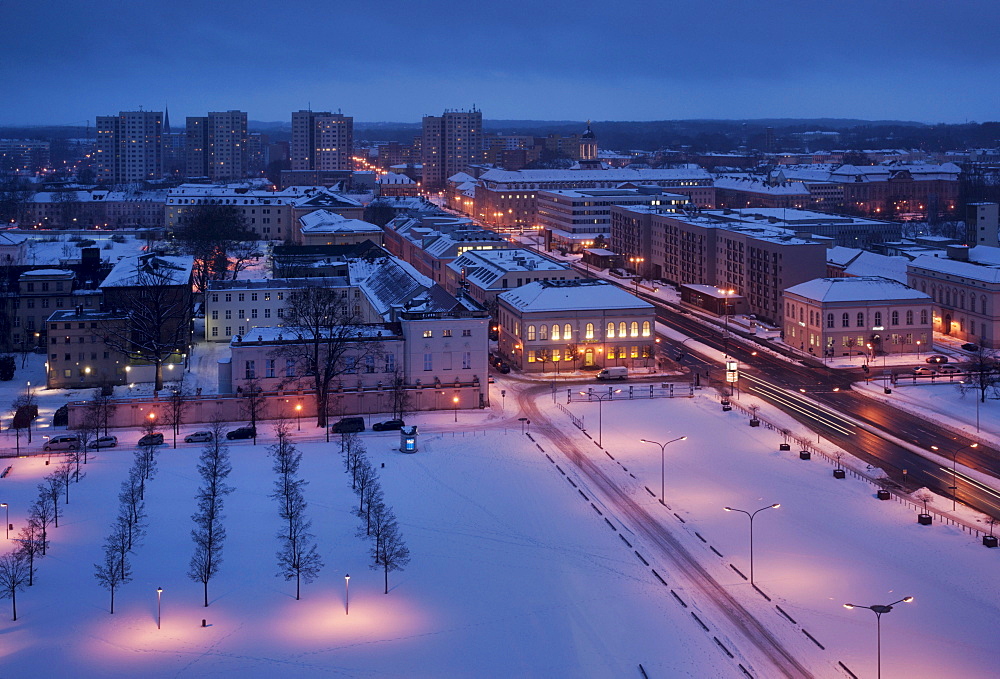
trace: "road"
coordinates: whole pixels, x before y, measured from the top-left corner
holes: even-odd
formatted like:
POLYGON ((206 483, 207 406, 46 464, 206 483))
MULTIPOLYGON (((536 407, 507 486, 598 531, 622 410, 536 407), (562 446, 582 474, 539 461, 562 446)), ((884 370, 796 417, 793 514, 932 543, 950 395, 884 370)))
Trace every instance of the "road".
MULTIPOLYGON (((648 300, 657 303, 657 321, 720 351, 726 351, 740 363, 741 388, 772 404, 856 457, 884 470, 893 481, 910 490, 925 487, 948 498, 957 492, 957 500, 1000 520, 1000 493, 960 473, 956 485, 950 466, 940 465, 897 442, 903 441, 925 450, 937 445, 943 458, 950 459, 957 456, 957 463, 1000 479, 1000 458, 996 449, 985 446, 969 447, 976 441, 957 436, 928 420, 851 391, 851 381, 860 377, 858 371, 837 371, 794 363, 765 351, 756 351, 737 341, 726 341, 689 314, 680 313, 655 299, 648 300)), ((680 364, 701 375, 721 375, 722 368, 716 360, 697 355, 691 345, 667 339, 668 347, 685 354, 680 364)))
POLYGON ((759 654, 752 656, 758 676, 796 678, 813 676, 783 645, 780 641, 713 577, 675 535, 663 523, 617 484, 593 458, 582 450, 574 440, 548 419, 536 405, 537 398, 549 391, 548 385, 536 385, 519 390, 517 394, 518 407, 531 421, 531 431, 548 439, 576 468, 582 477, 586 478, 592 488, 600 491, 607 506, 614 508, 617 516, 654 551, 654 559, 668 565, 668 577, 681 576, 689 582, 692 589, 702 594, 701 605, 710 602, 713 619, 723 618, 740 637, 732 639, 740 651, 745 652, 748 646, 753 646, 759 654), (757 666, 758 659, 770 664, 766 671, 757 666))

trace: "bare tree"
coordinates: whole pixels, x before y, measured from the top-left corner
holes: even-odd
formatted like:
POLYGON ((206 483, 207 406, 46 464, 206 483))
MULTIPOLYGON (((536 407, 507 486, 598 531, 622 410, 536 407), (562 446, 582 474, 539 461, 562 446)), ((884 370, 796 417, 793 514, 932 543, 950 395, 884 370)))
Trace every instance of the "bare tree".
POLYGON ((296 511, 292 504, 296 497, 301 497, 301 488, 307 483, 298 477, 298 472, 301 462, 302 454, 292 442, 289 436, 289 430, 286 422, 282 420, 274 426, 277 442, 270 447, 270 453, 274 460, 273 469, 278 477, 274 483, 274 490, 270 496, 281 504, 280 516, 289 523, 287 536, 291 537, 292 528, 291 524, 296 511))
POLYGON ((0 598, 10 598, 12 602, 13 621, 17 621, 16 592, 23 591, 31 578, 29 561, 22 551, 16 550, 0 556, 0 598))
POLYGON ((66 459, 53 471, 53 475, 57 478, 64 491, 64 504, 69 505, 69 493, 70 483, 74 475, 74 464, 72 459, 66 459))
POLYGON ((202 453, 198 467, 203 482, 197 493, 198 510, 192 517, 196 525, 191 534, 195 544, 195 551, 190 563, 189 576, 192 580, 202 583, 204 588, 204 607, 208 606, 208 583, 217 574, 221 564, 221 555, 226 533, 223 523, 223 498, 234 489, 225 483, 232 468, 229 460, 228 449, 223 437, 223 425, 220 420, 212 423, 213 440, 207 443, 202 453))
POLYGON ((249 420, 254 433, 253 438, 254 443, 256 443, 256 429, 257 423, 264 411, 266 404, 266 400, 259 378, 254 377, 243 380, 243 384, 237 387, 238 395, 241 399, 241 411, 246 415, 249 420))
POLYGON ((144 500, 144 482, 141 471, 135 464, 130 468, 128 478, 121 485, 121 490, 119 494, 120 512, 126 518, 128 531, 128 545, 131 550, 144 532, 145 525, 144 521, 146 516, 144 500))
POLYGON ((984 404, 988 393, 994 393, 1000 390, 1000 358, 997 353, 983 347, 979 346, 972 359, 966 367, 968 377, 960 383, 959 388, 963 394, 968 392, 975 393, 984 404))
POLYGON ((71 453, 76 453, 72 456, 78 463, 82 457, 85 464, 86 458, 91 445, 99 436, 99 421, 94 411, 88 406, 79 422, 73 431, 79 441, 79 448, 71 453))
POLYGON ((296 582, 296 600, 300 599, 302 581, 309 585, 317 576, 323 565, 315 545, 311 544, 314 536, 308 531, 312 523, 304 518, 305 501, 299 496, 294 502, 296 509, 291 517, 289 535, 282 537, 282 544, 277 554, 279 570, 278 574, 287 581, 294 578, 296 582))
POLYGON ((177 445, 177 438, 180 426, 183 424, 183 417, 189 403, 188 400, 190 397, 185 388, 183 377, 172 389, 170 396, 168 397, 166 410, 167 416, 167 423, 171 426, 173 438, 173 448, 176 449, 177 445))
POLYGON ((248 226, 240 211, 233 206, 213 205, 201 205, 193 209, 187 217, 184 224, 174 232, 175 239, 179 241, 186 252, 195 257, 194 282, 197 291, 205 292, 209 280, 224 280, 231 275, 234 281, 239 272, 247 267, 259 253, 255 233, 248 226))
POLYGON ((110 592, 110 613, 114 614, 115 591, 118 587, 131 581, 132 577, 131 567, 126 554, 122 554, 109 544, 104 546, 104 557, 102 561, 94 564, 94 574, 99 584, 110 592))
POLYGON ((373 526, 378 522, 379 530, 378 539, 375 540, 370 552, 373 562, 373 568, 382 567, 385 579, 385 588, 384 593, 388 594, 388 576, 389 572, 403 569, 410 562, 410 554, 401 535, 395 515, 391 508, 379 506, 373 514, 373 526))
POLYGON ((392 374, 390 384, 392 404, 392 411, 393 419, 404 419, 409 412, 412 402, 411 394, 406 385, 405 374, 401 367, 397 366, 392 374))
POLYGON ((33 586, 33 576, 35 569, 34 563, 36 558, 40 558, 44 556, 45 547, 44 538, 44 532, 37 521, 30 517, 26 525, 21 529, 17 539, 20 544, 18 548, 25 556, 28 560, 29 574, 29 579, 28 586, 33 586))
POLYGON ((54 527, 58 528, 58 521, 60 513, 59 508, 59 500, 62 488, 62 481, 56 473, 51 473, 44 478, 45 483, 38 485, 40 493, 47 494, 51 502, 54 527))
POLYGON ((104 388, 96 388, 87 406, 89 418, 93 421, 95 427, 103 428, 105 437, 108 435, 109 421, 117 410, 117 406, 114 402, 113 393, 107 393, 104 388))
POLYGON ((118 286, 105 290, 106 304, 120 312, 120 316, 99 322, 98 333, 108 347, 131 361, 155 365, 155 392, 163 389, 163 366, 170 356, 187 344, 190 337, 190 316, 193 310, 190 288, 187 280, 178 280, 182 273, 169 262, 161 259, 142 256, 139 260, 135 274, 126 281, 128 285, 118 286))
MULTIPOLYGON (((311 381, 316 400, 317 426, 327 426, 327 402, 338 377, 355 372, 368 358, 377 356, 381 350, 377 332, 373 333, 369 326, 363 325, 360 313, 353 311, 353 300, 347 299, 346 292, 316 287, 307 287, 291 293, 285 313, 286 335, 294 340, 276 348, 273 354, 294 362, 297 372, 311 381)), ((283 385, 299 381, 298 376, 284 378, 283 385)))
POLYGON ((358 466, 365 453, 365 447, 356 433, 343 433, 341 440, 341 451, 343 455, 343 459, 346 472, 351 474, 352 482, 352 490, 356 488, 358 466))
POLYGON ((365 531, 366 535, 370 536, 371 532, 371 519, 373 507, 378 504, 384 504, 384 498, 382 489, 377 477, 366 485, 364 491, 360 494, 364 505, 365 531))
POLYGON ((47 537, 49 525, 53 523, 53 511, 51 499, 46 492, 42 492, 42 486, 39 486, 40 491, 39 496, 32 505, 29 514, 29 523, 34 522, 40 531, 41 541, 42 556, 46 555, 49 542, 47 537))
POLYGON ((357 512, 359 517, 364 515, 364 506, 366 488, 373 484, 377 484, 377 473, 367 458, 362 456, 359 461, 355 475, 355 484, 354 489, 359 498, 359 506, 357 512))
POLYGON ((135 544, 133 540, 135 535, 127 507, 121 506, 117 517, 111 526, 111 530, 105 542, 105 550, 115 550, 118 555, 117 562, 122 571, 120 575, 124 579, 127 562, 127 556, 134 548, 135 544))

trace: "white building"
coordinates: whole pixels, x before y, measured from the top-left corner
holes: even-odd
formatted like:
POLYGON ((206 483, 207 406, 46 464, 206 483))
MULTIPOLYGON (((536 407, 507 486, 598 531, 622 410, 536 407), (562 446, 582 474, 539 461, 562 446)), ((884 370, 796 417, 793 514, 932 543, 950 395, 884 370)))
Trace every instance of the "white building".
POLYGON ((302 245, 335 245, 359 243, 368 240, 381 246, 383 242, 383 231, 381 227, 358 219, 350 219, 326 210, 317 210, 301 216, 298 221, 300 226, 297 236, 297 242, 302 245))

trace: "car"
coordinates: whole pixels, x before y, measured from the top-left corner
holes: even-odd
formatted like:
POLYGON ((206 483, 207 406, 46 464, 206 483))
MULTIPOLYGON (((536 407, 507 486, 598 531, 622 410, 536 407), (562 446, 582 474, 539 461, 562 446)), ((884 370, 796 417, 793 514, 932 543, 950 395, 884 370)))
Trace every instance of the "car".
POLYGON ((488 378, 488 383, 491 384, 495 383, 495 379, 493 375, 489 375, 488 378))
POLYGON ((137 443, 138 446, 143 446, 162 445, 164 442, 164 435, 160 432, 154 432, 142 436, 137 443))
POLYGON ((211 442, 213 439, 213 433, 210 431, 198 431, 188 435, 184 439, 185 443, 207 442, 211 442))
POLYGON ((912 371, 914 375, 934 375, 938 373, 935 370, 930 368, 921 366, 916 368, 912 371))
POLYGON ((372 431, 385 431, 398 430, 405 426, 405 422, 401 419, 390 420, 376 423, 372 425, 372 431))
POLYGON ((229 440, 245 439, 256 438, 256 427, 248 426, 246 427, 241 427, 230 431, 226 434, 226 438, 229 440))
POLYGON ((961 369, 955 366, 950 366, 946 365, 938 368, 938 373, 943 374, 955 374, 963 372, 961 369))
POLYGON ((948 357, 940 354, 937 354, 929 356, 925 359, 925 362, 933 364, 943 364, 949 361, 948 357))
POLYGON ((80 448, 79 438, 74 435, 62 435, 50 438, 46 443, 42 449, 47 452, 54 450, 64 450, 75 451, 80 448))
POLYGON ((972 343, 966 343, 961 345, 962 349, 969 352, 975 352, 979 350, 979 345, 972 343))
POLYGON ((364 418, 360 417, 347 417, 339 420, 330 427, 331 433, 355 433, 364 431, 365 427, 364 418))
POLYGON ((98 437, 89 444, 90 449, 96 449, 112 447, 116 447, 118 443, 117 436, 110 435, 108 436, 98 437))
POLYGON ((502 374, 510 374, 511 370, 510 366, 505 363, 501 363, 497 368, 498 372, 502 374))

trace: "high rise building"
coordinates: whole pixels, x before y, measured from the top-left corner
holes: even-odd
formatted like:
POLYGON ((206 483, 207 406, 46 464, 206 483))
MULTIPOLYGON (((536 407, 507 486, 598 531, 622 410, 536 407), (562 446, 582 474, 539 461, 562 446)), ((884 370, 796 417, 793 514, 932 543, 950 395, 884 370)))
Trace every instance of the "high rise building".
POLYGON ((291 170, 316 170, 323 171, 352 169, 353 139, 353 117, 327 112, 302 110, 292 113, 291 170))
POLYGON ((124 111, 115 116, 98 116, 96 122, 97 131, 96 164, 98 181, 113 184, 138 182, 162 178, 163 169, 162 112, 136 111, 124 111))
POLYGON ((425 188, 435 189, 443 187, 447 178, 464 170, 468 165, 483 162, 484 158, 482 138, 482 112, 474 108, 468 111, 454 110, 446 110, 442 116, 424 116, 423 121, 423 132, 421 144, 421 156, 423 167, 423 184, 425 188))
POLYGON ((248 140, 247 113, 235 110, 222 112, 210 112, 204 117, 188 117, 186 130, 187 138, 187 176, 192 177, 206 176, 216 183, 237 180, 246 176, 248 172, 248 140))

